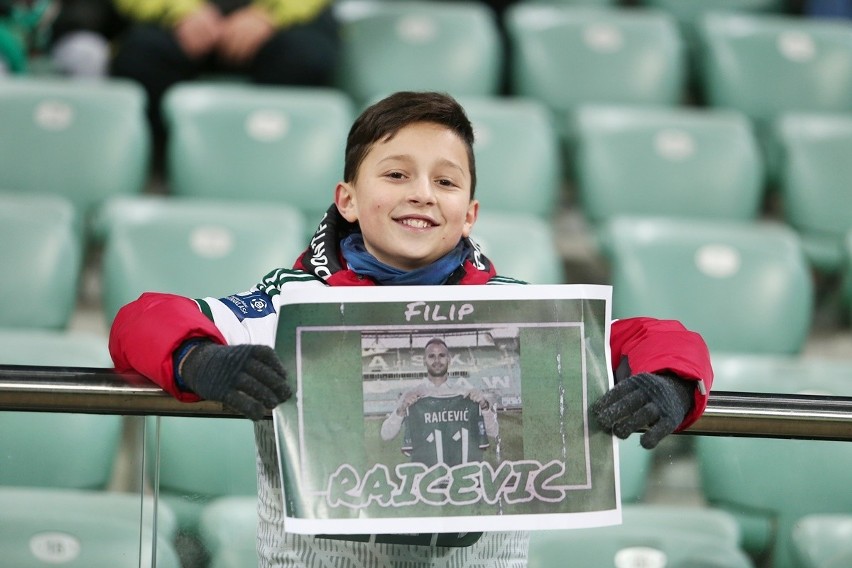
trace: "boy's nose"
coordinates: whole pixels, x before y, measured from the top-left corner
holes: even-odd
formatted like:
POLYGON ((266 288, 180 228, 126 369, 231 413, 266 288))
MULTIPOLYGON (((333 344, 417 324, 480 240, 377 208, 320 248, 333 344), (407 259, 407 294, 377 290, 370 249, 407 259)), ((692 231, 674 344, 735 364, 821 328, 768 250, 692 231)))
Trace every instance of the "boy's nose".
POLYGON ((411 192, 408 197, 411 201, 423 204, 433 204, 435 201, 435 193, 430 179, 425 178, 417 178, 412 185, 411 192))

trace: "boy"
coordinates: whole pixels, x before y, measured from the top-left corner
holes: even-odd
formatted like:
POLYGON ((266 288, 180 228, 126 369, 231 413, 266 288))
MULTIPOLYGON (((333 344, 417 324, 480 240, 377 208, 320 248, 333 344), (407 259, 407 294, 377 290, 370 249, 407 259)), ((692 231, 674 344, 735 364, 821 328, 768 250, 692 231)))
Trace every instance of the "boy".
MULTIPOLYGON (((272 422, 261 420, 265 412, 290 397, 283 368, 273 349, 281 296, 297 287, 376 285, 465 285, 518 283, 500 276, 468 238, 478 214, 472 128, 460 105, 444 94, 403 92, 391 95, 365 110, 352 126, 347 141, 343 181, 336 186, 334 202, 319 225, 317 233, 292 270, 275 269, 250 291, 226 298, 194 300, 167 294, 146 293, 120 310, 111 329, 110 350, 118 371, 133 370, 147 376, 182 401, 217 400, 255 420, 259 490, 258 553, 261 566, 525 566, 528 540, 525 532, 487 533, 470 546, 448 547, 366 543, 286 534, 284 525, 272 422), (261 307, 245 315, 234 302, 261 307)), ((592 411, 603 428, 623 438, 647 426, 640 443, 651 449, 667 434, 691 424, 703 413, 712 379, 708 350, 701 337, 673 321, 633 318, 612 323, 611 351, 618 384, 595 403, 592 411)))

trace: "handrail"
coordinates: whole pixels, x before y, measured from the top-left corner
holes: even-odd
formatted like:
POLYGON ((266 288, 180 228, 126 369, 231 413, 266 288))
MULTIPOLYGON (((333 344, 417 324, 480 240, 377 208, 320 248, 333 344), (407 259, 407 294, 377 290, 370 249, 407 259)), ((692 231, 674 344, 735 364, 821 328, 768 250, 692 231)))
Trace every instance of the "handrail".
MULTIPOLYGON (((190 404, 179 402, 152 382, 137 374, 120 374, 111 369, 68 367, 46 367, 2 365, 0 369, 0 411, 19 411, 138 415, 236 417, 240 415, 223 407, 220 403, 205 401, 190 404)), ((682 434, 741 436, 852 441, 852 397, 713 391, 703 417, 682 434)))

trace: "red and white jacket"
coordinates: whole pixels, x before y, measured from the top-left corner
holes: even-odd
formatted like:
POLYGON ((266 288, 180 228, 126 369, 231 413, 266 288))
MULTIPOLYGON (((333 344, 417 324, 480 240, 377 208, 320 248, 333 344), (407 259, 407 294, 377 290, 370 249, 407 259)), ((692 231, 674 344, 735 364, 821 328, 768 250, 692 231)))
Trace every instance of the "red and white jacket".
MULTIPOLYGON (((147 293, 120 309, 111 327, 109 347, 116 369, 121 372, 136 372, 149 378, 178 399, 187 402, 198 401, 198 396, 180 390, 175 383, 173 353, 186 339, 204 337, 221 344, 258 343, 274 346, 280 302, 289 289, 299 286, 375 286, 375 282, 348 269, 339 247, 340 240, 356 228, 338 216, 333 205, 320 224, 310 245, 297 260, 293 269, 278 269, 269 273, 251 290, 222 299, 208 298, 196 300, 165 293, 147 293), (234 304, 250 303, 255 298, 263 298, 264 310, 247 318, 240 318, 234 304)), ((629 367, 629 374, 670 372, 686 380, 696 381, 695 404, 678 429, 686 428, 698 419, 706 407, 713 377, 708 348, 700 335, 687 329, 679 321, 637 317, 613 321, 610 334, 612 366, 618 377, 624 376, 625 364, 629 367)), ((520 282, 497 275, 494 267, 471 241, 470 254, 462 266, 450 276, 445 285, 511 284, 520 282)))

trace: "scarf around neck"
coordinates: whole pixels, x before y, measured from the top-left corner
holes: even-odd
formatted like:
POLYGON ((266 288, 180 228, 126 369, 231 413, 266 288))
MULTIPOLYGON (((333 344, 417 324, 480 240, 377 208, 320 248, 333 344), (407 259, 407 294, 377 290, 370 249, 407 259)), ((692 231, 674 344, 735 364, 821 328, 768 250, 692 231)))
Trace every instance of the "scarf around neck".
POLYGON ((446 282, 450 275, 463 264, 469 252, 464 239, 460 240, 454 249, 441 258, 426 266, 409 271, 405 271, 388 265, 378 260, 366 249, 361 232, 351 234, 342 240, 341 247, 349 268, 358 274, 369 277, 383 285, 440 285, 446 282))

